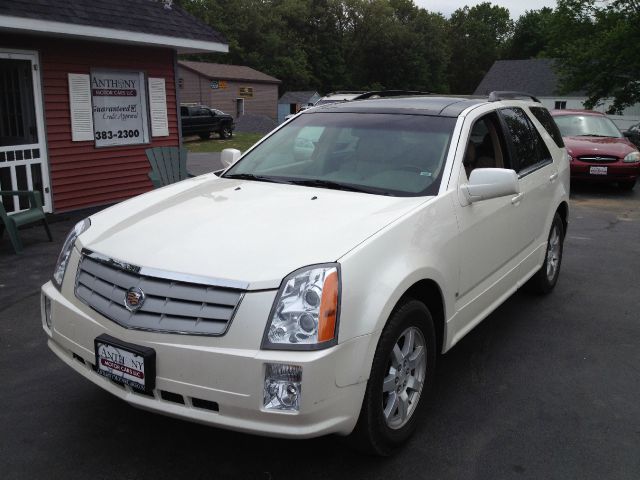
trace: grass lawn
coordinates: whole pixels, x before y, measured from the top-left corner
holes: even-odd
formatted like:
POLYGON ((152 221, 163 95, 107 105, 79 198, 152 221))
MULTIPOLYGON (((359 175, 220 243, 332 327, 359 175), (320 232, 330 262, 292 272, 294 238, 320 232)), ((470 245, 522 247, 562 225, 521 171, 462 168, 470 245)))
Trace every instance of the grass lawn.
POLYGON ((227 140, 223 140, 216 138, 202 141, 197 137, 186 137, 184 140, 184 146, 191 152, 220 152, 226 148, 234 148, 239 150, 243 153, 265 135, 257 133, 235 133, 234 131, 233 137, 227 140))

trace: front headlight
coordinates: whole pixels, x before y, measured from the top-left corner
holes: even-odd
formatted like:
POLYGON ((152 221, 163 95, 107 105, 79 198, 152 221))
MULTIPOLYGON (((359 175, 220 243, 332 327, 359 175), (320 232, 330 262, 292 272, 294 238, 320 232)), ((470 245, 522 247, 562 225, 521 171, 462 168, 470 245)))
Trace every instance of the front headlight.
POLYGON ((68 235, 64 243, 57 260, 52 279, 54 284, 56 285, 58 289, 61 287, 64 276, 71 253, 76 240, 78 236, 88 229, 91 224, 90 219, 88 218, 77 223, 68 235))
POLYGON ((321 349, 334 345, 337 341, 340 301, 340 269, 338 264, 325 264, 306 267, 292 273, 284 279, 274 303, 262 343, 262 349, 286 349, 309 350, 321 349))
POLYGON ((640 152, 636 151, 634 151, 625 156, 625 157, 622 162, 629 163, 635 163, 640 162, 640 152))

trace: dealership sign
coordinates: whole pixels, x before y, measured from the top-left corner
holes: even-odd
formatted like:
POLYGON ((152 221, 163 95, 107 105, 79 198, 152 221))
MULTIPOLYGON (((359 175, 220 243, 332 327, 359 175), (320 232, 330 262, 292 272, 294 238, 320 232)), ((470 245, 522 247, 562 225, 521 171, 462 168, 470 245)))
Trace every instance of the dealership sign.
POLYGON ((148 125, 144 76, 143 72, 134 72, 103 70, 94 70, 91 75, 91 88, 95 141, 96 147, 141 144, 148 142, 148 125))

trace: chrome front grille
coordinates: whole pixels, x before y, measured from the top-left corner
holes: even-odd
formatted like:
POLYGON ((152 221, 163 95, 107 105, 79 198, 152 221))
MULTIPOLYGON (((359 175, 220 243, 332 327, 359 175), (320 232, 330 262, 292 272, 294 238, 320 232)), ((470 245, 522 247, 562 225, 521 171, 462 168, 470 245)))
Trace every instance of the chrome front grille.
POLYGON ((219 336, 225 334, 248 285, 222 280, 218 281, 149 269, 128 264, 84 250, 76 275, 75 294, 82 302, 107 318, 126 328, 169 333, 219 336), (138 310, 132 311, 124 305, 128 291, 135 288, 143 291, 145 296, 138 310))
POLYGON ((618 157, 606 155, 585 155, 580 157, 579 155, 578 160, 585 162, 594 163, 609 163, 619 161, 618 157))

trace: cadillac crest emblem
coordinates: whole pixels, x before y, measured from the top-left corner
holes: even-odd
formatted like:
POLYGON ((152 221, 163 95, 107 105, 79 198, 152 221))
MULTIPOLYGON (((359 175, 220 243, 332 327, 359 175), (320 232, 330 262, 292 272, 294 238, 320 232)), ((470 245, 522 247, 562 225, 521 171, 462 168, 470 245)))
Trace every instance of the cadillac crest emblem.
POLYGON ((127 290, 125 295, 125 299, 124 304, 128 311, 135 312, 141 308, 145 300, 145 294, 140 288, 136 287, 132 287, 127 290))

